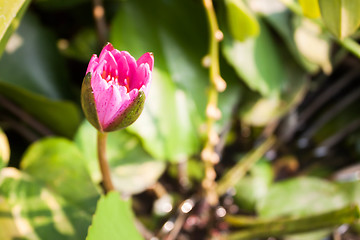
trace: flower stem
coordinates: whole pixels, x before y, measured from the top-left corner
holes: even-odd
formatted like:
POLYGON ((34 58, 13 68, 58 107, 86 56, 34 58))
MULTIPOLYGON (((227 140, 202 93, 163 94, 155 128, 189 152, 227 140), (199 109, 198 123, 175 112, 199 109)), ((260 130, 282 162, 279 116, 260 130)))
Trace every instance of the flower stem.
POLYGON ((107 133, 105 133, 98 131, 97 139, 98 157, 99 164, 103 180, 103 184, 105 193, 107 193, 115 189, 114 188, 114 187, 111 180, 110 171, 106 156, 106 147, 107 133))
POLYGON ((208 18, 210 37, 209 56, 206 57, 210 59, 209 70, 210 85, 208 95, 208 102, 206 110, 207 122, 206 121, 207 131, 207 138, 204 149, 202 150, 201 157, 205 166, 205 176, 202 183, 203 188, 204 188, 207 201, 212 205, 216 205, 218 201, 218 197, 215 190, 216 185, 215 183, 216 173, 213 166, 219 162, 219 156, 215 151, 215 145, 219 142, 219 138, 214 128, 214 122, 221 117, 221 113, 217 106, 218 104, 218 92, 226 90, 226 82, 220 77, 219 56, 219 42, 223 39, 223 34, 219 29, 212 0, 203 0, 203 4, 208 18))

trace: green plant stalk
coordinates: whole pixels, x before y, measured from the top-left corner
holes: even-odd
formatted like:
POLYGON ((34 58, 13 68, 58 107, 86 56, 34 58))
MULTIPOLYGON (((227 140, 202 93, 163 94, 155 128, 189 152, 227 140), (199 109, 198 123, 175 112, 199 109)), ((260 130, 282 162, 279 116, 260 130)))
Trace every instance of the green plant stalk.
MULTIPOLYGON (((336 41, 343 47, 358 58, 360 59, 360 45, 355 41, 351 38, 348 37, 343 39, 339 39, 335 37, 334 38, 335 42, 336 41)), ((283 4, 293 12, 299 16, 303 16, 302 10, 300 5, 296 2, 289 0, 280 0, 283 4)), ((319 26, 324 29, 332 35, 326 28, 322 22, 318 19, 310 19, 309 17, 309 21, 310 20, 319 26)))
POLYGON ((250 239, 260 237, 277 237, 285 235, 312 231, 320 229, 336 227, 342 224, 351 224, 358 220, 360 216, 358 205, 351 205, 337 210, 312 216, 302 217, 292 217, 276 219, 264 219, 229 216, 225 217, 225 220, 231 225, 235 227, 249 227, 229 235, 227 239, 230 240, 235 240, 250 239))
MULTIPOLYGON (((221 36, 222 34, 218 26, 216 15, 213 5, 212 0, 203 0, 203 4, 206 12, 209 24, 210 40, 209 55, 211 60, 209 72, 210 84, 208 95, 208 106, 212 106, 217 108, 218 102, 218 92, 216 86, 216 82, 219 76, 220 78, 219 55, 219 41, 222 41, 219 37, 219 32, 221 36)), ((217 198, 216 193, 214 190, 216 173, 215 175, 214 162, 206 157, 216 154, 214 148, 214 144, 210 141, 212 132, 214 131, 214 124, 217 119, 207 114, 207 120, 206 124, 207 128, 207 139, 203 151, 209 151, 211 155, 207 154, 203 154, 202 157, 205 167, 205 176, 203 180, 203 185, 206 195, 208 202, 212 205, 217 204, 217 198)))
POLYGON ((106 151, 107 133, 102 132, 98 131, 97 138, 97 143, 98 157, 99 165, 102 176, 104 189, 105 193, 107 193, 115 189, 112 183, 110 172, 110 169, 107 160, 106 155, 106 151))
POLYGON ((232 168, 219 180, 216 190, 219 196, 225 194, 228 189, 232 187, 237 183, 244 177, 247 172, 274 144, 277 139, 273 136, 268 137, 263 143, 254 150, 247 154, 232 168))

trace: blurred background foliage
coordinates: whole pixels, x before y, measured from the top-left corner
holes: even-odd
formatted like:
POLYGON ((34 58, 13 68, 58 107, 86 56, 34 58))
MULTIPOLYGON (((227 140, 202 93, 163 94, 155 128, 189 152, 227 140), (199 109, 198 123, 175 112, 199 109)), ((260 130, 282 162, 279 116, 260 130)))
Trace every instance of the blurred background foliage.
POLYGON ((352 0, 213 0, 216 16, 223 35, 219 57, 221 75, 227 85, 226 91, 219 93, 219 107, 223 117, 214 125, 221 141, 214 147, 221 160, 216 169, 220 201, 216 207, 209 206, 201 196, 201 182, 204 176, 204 166, 199 157, 206 138, 205 128, 209 81, 209 28, 202 0, 104 0, 105 28, 100 28, 92 15, 98 0, 0 0, 0 239, 86 239, 152 239, 155 235, 160 239, 265 239, 348 239, 359 239, 359 212, 356 206, 360 203, 359 162, 360 153, 359 82, 360 48, 358 44, 360 17, 360 2, 352 0), (105 31, 106 39, 119 49, 128 51, 137 59, 145 52, 154 52, 155 65, 151 90, 141 117, 128 129, 108 134, 108 155, 114 185, 126 200, 121 200, 114 194, 101 196, 101 181, 96 152, 96 130, 84 119, 79 102, 81 85, 90 56, 101 51, 103 39, 101 31, 105 31), (193 202, 190 213, 181 208, 188 200, 193 202))

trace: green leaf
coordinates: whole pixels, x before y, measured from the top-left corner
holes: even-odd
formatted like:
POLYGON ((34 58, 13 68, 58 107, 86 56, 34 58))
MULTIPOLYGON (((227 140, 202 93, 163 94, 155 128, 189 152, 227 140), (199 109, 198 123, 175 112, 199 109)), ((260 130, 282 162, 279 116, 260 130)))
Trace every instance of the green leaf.
POLYGON ((282 84, 284 83, 285 74, 282 60, 278 52, 276 43, 272 37, 270 32, 266 26, 262 21, 259 21, 261 29, 259 37, 247 39, 244 43, 233 39, 224 31, 225 37, 222 46, 222 50, 229 63, 233 66, 237 73, 245 82, 250 88, 261 93, 263 96, 267 97, 280 98, 282 84))
MULTIPOLYGON (((276 7, 272 8, 268 6, 265 6, 264 9, 259 9, 258 13, 265 17, 263 18, 279 36, 283 41, 294 58, 305 70, 312 73, 317 71, 319 68, 316 64, 311 62, 302 55, 295 41, 294 37, 294 33, 298 28, 293 18, 297 18, 284 6, 282 7, 276 7)), ((268 4, 274 6, 280 3, 276 0, 267 0, 268 4)))
POLYGON ((349 201, 349 203, 354 203, 358 205, 360 205, 360 181, 352 181, 348 182, 343 182, 337 183, 337 184, 345 193, 346 194, 349 201))
POLYGON ((206 88, 208 81, 207 71, 201 65, 201 60, 207 51, 207 34, 202 34, 207 27, 203 10, 200 4, 190 1, 182 1, 178 0, 165 2, 158 0, 152 2, 135 0, 122 2, 113 23, 110 38, 116 48, 128 51, 138 59, 143 53, 150 51, 154 53, 155 63, 151 88, 145 104, 145 109, 139 118, 128 130, 140 136, 145 149, 157 159, 168 159, 174 161, 179 161, 198 151, 200 146, 198 128, 204 117, 206 102, 206 88))
POLYGON ((20 87, 37 94, 40 94, 46 97, 57 100, 70 96, 69 85, 70 85, 69 78, 67 74, 64 60, 60 55, 56 46, 56 41, 55 36, 41 25, 40 20, 28 12, 25 16, 18 29, 12 36, 8 42, 6 49, 0 61, 0 81, 20 87))
POLYGON ((306 85, 306 73, 294 60, 282 43, 277 40, 276 41, 265 23, 259 20, 261 31, 260 35, 256 38, 249 39, 244 42, 240 42, 235 40, 230 37, 228 31, 224 30, 225 37, 221 49, 226 59, 236 72, 241 79, 253 90, 259 92, 259 94, 249 91, 244 92, 241 112, 242 118, 247 124, 258 126, 263 126, 285 114, 288 110, 302 99, 306 85))
MULTIPOLYGON (((278 183, 277 183, 270 187, 268 194, 263 199, 259 201, 257 206, 260 217, 268 219, 280 217, 305 217, 337 210, 343 207, 355 204, 359 204, 360 188, 359 181, 354 182, 336 183, 313 177, 301 177, 283 181, 278 183)), ((306 240, 304 239, 318 240, 322 239, 329 234, 329 230, 318 230, 312 232, 287 236, 286 239, 297 240, 306 240)))
POLYGON ((335 210, 345 206, 349 203, 348 197, 346 195, 337 185, 328 181, 316 178, 307 177, 294 178, 296 179, 287 180, 277 183, 270 187, 269 191, 263 200, 261 200, 257 206, 259 215, 265 218, 285 216, 307 216, 318 213, 335 210))
POLYGON ((115 240, 125 240, 123 239, 139 240, 143 239, 136 229, 134 222, 134 217, 131 209, 131 205, 129 201, 125 201, 120 199, 119 193, 115 192, 111 192, 104 196, 100 199, 97 206, 96 212, 93 218, 92 224, 89 229, 87 240, 104 240, 108 239, 115 240))
POLYGON ((2 0, 0 4, 0 16, 2 16, 0 19, 0 58, 5 48, 6 44, 12 33, 16 30, 19 25, 21 18, 30 2, 30 0, 2 0))
POLYGON ((320 17, 320 12, 318 0, 299 0, 299 2, 302 8, 304 16, 311 18, 316 18, 320 17))
POLYGON ((303 217, 293 217, 289 216, 280 218, 268 219, 250 217, 240 216, 233 216, 229 215, 224 219, 234 226, 243 227, 240 231, 233 233, 228 236, 228 240, 256 239, 270 236, 277 237, 281 237, 288 234, 297 234, 290 236, 284 236, 283 239, 302 240, 320 240, 326 238, 332 230, 334 228, 344 224, 351 224, 359 220, 359 206, 349 205, 336 210, 326 212, 303 217), (249 228, 243 228, 247 226, 249 228))
MULTIPOLYGON (((340 188, 344 191, 347 197, 350 204, 355 204, 358 206, 360 206, 360 181, 358 180, 354 181, 344 182, 337 183, 340 188)), ((358 234, 360 231, 360 223, 359 221, 357 222, 351 226, 353 231, 354 229, 358 234)), ((356 175, 356 171, 353 171, 354 175, 356 175)), ((354 178, 357 179, 357 177, 354 178)))
POLYGON ((48 189, 43 185, 36 181, 26 174, 14 168, 3 168, 0 173, 0 199, 1 209, 5 209, 0 215, 0 222, 8 221, 9 225, 13 220, 17 228, 10 232, 6 230, 1 229, 1 234, 10 234, 3 239, 9 239, 15 235, 22 239, 69 239, 74 240, 85 239, 87 229, 90 224, 91 219, 91 215, 76 207, 48 189))
POLYGON ((352 34, 356 31, 360 24, 360 14, 359 16, 360 8, 360 1, 352 0, 319 0, 320 9, 323 20, 326 26, 337 38, 342 39, 352 34))
POLYGON ((250 211, 254 211, 256 203, 265 196, 273 180, 273 172, 270 164, 265 160, 258 162, 253 166, 249 172, 249 174, 242 179, 235 186, 236 193, 234 199, 238 206, 242 208, 250 211))
POLYGON ((21 168, 27 173, 37 180, 41 182, 54 192, 61 196, 69 202, 88 213, 92 215, 95 211, 96 203, 99 197, 99 193, 92 181, 85 164, 86 160, 73 142, 62 138, 47 138, 39 141, 33 144, 27 149, 21 162, 21 168))
POLYGON ((264 126, 273 121, 278 119, 286 113, 303 99, 307 85, 305 72, 296 65, 292 60, 290 56, 286 57, 287 53, 279 50, 279 55, 284 54, 284 59, 287 59, 286 66, 284 69, 284 74, 286 74, 285 80, 281 89, 281 99, 273 98, 266 98, 256 95, 252 92, 248 91, 244 97, 245 101, 244 100, 243 106, 240 113, 243 121, 247 124, 254 126, 264 126))
POLYGON ((243 1, 244 0, 226 0, 225 3, 227 10, 227 18, 230 31, 235 40, 243 41, 249 37, 255 36, 259 35, 260 27, 255 17, 247 7, 243 1))
POLYGON ((8 140, 6 135, 2 130, 0 127, 0 170, 6 166, 7 166, 8 163, 10 158, 10 148, 8 140))
POLYGON ((58 134, 66 136, 71 138, 75 132, 80 122, 80 113, 78 108, 73 103, 66 101, 57 101, 51 100, 42 96, 32 93, 26 90, 15 86, 11 84, 0 82, 0 94, 7 98, 20 107, 25 111, 31 115, 36 119, 58 134))
POLYGON ((16 225, 15 219, 13 218, 12 217, 11 209, 9 205, 6 201, 5 202, 1 196, 0 199, 0 231, 0 239, 5 239, 3 240, 12 239, 21 239, 21 234, 16 225))
MULTIPOLYGON (((147 154, 141 146, 137 137, 123 130, 108 133, 107 150, 107 155, 111 169, 113 183, 116 189, 125 194, 135 194, 143 191, 155 183, 164 171, 165 169, 165 162, 153 159, 147 154)), ((97 158, 96 129, 85 120, 79 129, 75 137, 75 141, 85 157, 87 166, 94 182, 101 182, 101 176, 97 158)))

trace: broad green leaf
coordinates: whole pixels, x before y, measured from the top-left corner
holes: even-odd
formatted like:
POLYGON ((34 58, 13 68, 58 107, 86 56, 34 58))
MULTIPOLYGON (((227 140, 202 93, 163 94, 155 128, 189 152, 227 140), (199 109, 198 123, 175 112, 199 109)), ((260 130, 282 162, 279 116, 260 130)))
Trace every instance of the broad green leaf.
POLYGON ((270 164, 266 160, 262 160, 252 167, 248 175, 241 179, 239 183, 235 185, 236 195, 235 193, 234 200, 236 201, 237 205, 241 207, 241 209, 245 209, 249 211, 254 211, 256 203, 265 196, 273 180, 273 172, 270 164))
POLYGON ((320 17, 320 12, 318 0, 299 0, 299 2, 303 11, 304 16, 311 18, 316 18, 320 17))
POLYGON ((255 17, 242 0, 226 0, 225 3, 227 10, 227 18, 230 31, 235 40, 243 41, 250 37, 257 36, 260 30, 260 26, 255 17))
POLYGON ((140 136, 145 149, 156 158, 178 161, 198 151, 200 146, 198 128, 204 117, 206 102, 206 88, 208 81, 207 71, 201 65, 201 60, 207 51, 207 37, 206 33, 207 25, 201 4, 190 1, 182 1, 178 0, 165 2, 157 0, 151 2, 135 0, 131 1, 121 2, 119 10, 113 22, 110 39, 114 46, 122 50, 127 50, 138 59, 144 53, 150 51, 154 53, 155 65, 150 92, 145 104, 145 108, 139 119, 128 129, 140 136))
POLYGON ((307 85, 305 81, 305 76, 304 72, 299 71, 299 69, 290 64, 288 65, 287 71, 289 82, 288 80, 284 86, 284 93, 282 99, 266 98, 260 97, 256 95, 247 93, 244 97, 246 100, 240 111, 240 114, 244 123, 253 126, 259 126, 257 127, 265 126, 271 122, 275 121, 283 116, 295 106, 303 99, 307 85), (291 73, 294 78, 290 79, 291 73))
POLYGON ((7 98, 35 118, 57 134, 63 135, 68 137, 72 137, 76 130, 80 122, 80 113, 78 108, 72 103, 68 101, 55 101, 33 93, 21 88, 15 86, 11 84, 5 83, 0 81, 0 94, 7 98))
POLYGON ((12 33, 16 30, 19 25, 21 19, 27 7, 30 2, 30 0, 1 0, 0 3, 0 58, 5 48, 7 42, 12 33))
POLYGON ((302 177, 283 181, 271 186, 265 198, 260 201, 257 207, 260 216, 266 218, 285 216, 306 216, 333 210, 346 206, 349 202, 348 198, 341 188, 335 184, 325 180, 309 177, 302 177))
MULTIPOLYGON (((359 207, 360 203, 360 181, 358 180, 353 181, 337 183, 340 188, 344 191, 348 199, 350 205, 351 204, 357 204, 359 207)), ((356 233, 360 233, 360 223, 358 222, 351 226, 353 231, 354 230, 356 233)), ((357 171, 355 171, 352 173, 356 176, 355 179, 358 179, 357 175, 357 171)))
MULTIPOLYGON (((353 182, 340 183, 330 182, 322 179, 310 177, 301 177, 276 183, 270 188, 268 193, 265 198, 259 201, 258 207, 259 215, 265 218, 281 217, 285 216, 289 217, 302 216, 310 216, 319 213, 329 212, 355 203, 359 205, 360 187, 359 181, 353 182)), ((330 233, 330 230, 326 230, 326 229, 302 234, 287 236, 286 239, 293 240, 320 240, 330 233)))
POLYGON ((360 205, 360 182, 358 179, 357 181, 341 182, 336 184, 346 193, 349 203, 354 203, 358 205, 360 205))
POLYGON ((86 240, 104 240, 108 239, 115 240, 123 240, 128 239, 135 240, 139 240, 143 239, 137 230, 134 223, 134 216, 131 209, 131 204, 129 201, 125 201, 121 199, 119 193, 115 192, 109 192, 106 196, 102 196, 98 203, 97 207, 96 212, 93 218, 92 224, 89 228, 88 235, 86 240))
POLYGON ((225 37, 222 46, 222 50, 229 63, 233 66, 237 73, 251 89, 260 92, 260 94, 266 97, 279 98, 281 93, 281 89, 284 82, 285 75, 283 63, 278 51, 276 43, 272 37, 270 32, 266 26, 262 21, 259 21, 261 29, 259 37, 247 39, 244 43, 233 39, 225 32, 225 37))
POLYGON ((244 92, 241 113, 244 121, 248 124, 256 126, 263 126, 272 121, 284 115, 290 109, 302 99, 306 85, 306 73, 294 60, 287 50, 282 44, 276 41, 265 23, 260 20, 261 31, 260 35, 256 38, 249 39, 244 42, 240 42, 235 40, 230 37, 227 31, 224 31, 225 37, 222 47, 222 51, 226 59, 234 69, 238 75, 252 89, 260 93, 260 95, 256 93, 249 91, 244 92))
MULTIPOLYGON (((91 219, 91 215, 76 207, 48 189, 43 185, 33 179, 28 175, 14 168, 5 168, 0 171, 0 203, 5 202, 5 207, 8 206, 7 210, 0 215, 0 222, 9 221, 14 221, 17 229, 11 232, 3 239, 8 239, 15 234, 21 239, 29 239, 33 240, 48 239, 69 239, 74 240, 85 239, 87 229, 90 224, 91 219)), ((6 230, 1 229, 5 226, 1 225, 0 230, 1 234, 6 234, 6 230)))
POLYGON ((0 196, 0 239, 6 240, 11 239, 21 239, 21 234, 19 230, 16 225, 15 219, 13 218, 11 213, 11 209, 8 203, 0 196))
POLYGON ((257 4, 255 8, 254 6, 254 11, 263 16, 265 20, 271 27, 279 36, 283 41, 294 58, 305 70, 312 73, 317 71, 319 69, 318 65, 312 62, 305 58, 299 50, 294 38, 294 33, 298 27, 295 23, 297 22, 292 18, 296 18, 288 9, 277 0, 269 0, 265 2, 268 4, 259 8, 257 4), (277 7, 273 7, 277 5, 277 4, 281 4, 277 7))
POLYGON ((95 211, 96 203, 99 197, 99 193, 96 187, 93 183, 86 167, 86 160, 73 142, 62 138, 47 138, 39 141, 33 144, 28 148, 23 157, 21 163, 21 168, 35 179, 41 182, 54 192, 61 196, 69 202, 88 213, 92 215, 95 211))
MULTIPOLYGON (((124 194, 135 194, 143 191, 155 183, 161 175, 165 169, 165 162, 153 159, 143 150, 137 137, 123 130, 108 133, 107 150, 107 155, 111 169, 112 177, 115 188, 124 194)), ((81 125, 74 140, 85 157, 87 166, 94 182, 101 182, 101 177, 97 157, 97 144, 96 146, 97 133, 94 127, 86 121, 81 125)))
POLYGON ((0 171, 3 167, 7 166, 8 162, 10 158, 10 148, 8 140, 6 135, 2 130, 0 127, 0 171))
POLYGON ((284 74, 287 74, 281 89, 281 97, 280 99, 269 97, 271 98, 265 98, 255 94, 251 91, 245 92, 244 97, 245 100, 241 109, 240 114, 245 123, 254 126, 264 126, 273 121, 280 118, 303 99, 307 85, 305 76, 307 75, 291 58, 286 51, 281 51, 279 48, 278 54, 288 61, 286 63, 286 68, 284 68, 284 74))
POLYGON ((56 46, 55 36, 41 25, 40 20, 29 12, 25 16, 18 29, 11 37, 8 42, 6 48, 0 61, 0 82, 14 85, 49 98, 58 100, 71 95, 69 89, 69 78, 67 74, 64 60, 60 55, 56 46))
POLYGON ((319 0, 319 2, 322 18, 326 26, 337 38, 342 39, 352 34, 356 31, 360 24, 360 1, 354 0, 319 0))

